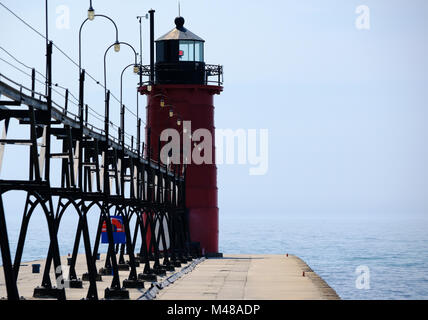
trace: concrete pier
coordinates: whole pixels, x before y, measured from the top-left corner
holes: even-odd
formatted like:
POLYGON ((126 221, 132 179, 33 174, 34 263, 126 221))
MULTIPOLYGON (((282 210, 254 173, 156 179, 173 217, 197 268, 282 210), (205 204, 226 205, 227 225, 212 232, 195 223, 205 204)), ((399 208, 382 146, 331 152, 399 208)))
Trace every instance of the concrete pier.
MULTIPOLYGON (((28 300, 40 300, 33 297, 34 288, 41 285, 42 281, 45 262, 44 260, 37 260, 39 261, 23 262, 21 265, 18 280, 18 287, 19 295, 28 300), (32 274, 32 264, 41 264, 40 273, 36 274, 32 274)), ((85 298, 89 287, 89 281, 82 281, 83 288, 79 289, 65 287, 67 300, 80 300, 85 298)), ((106 288, 110 287, 112 280, 112 275, 102 275, 102 281, 97 282, 98 299, 104 299, 106 288)), ((82 275, 87 272, 87 268, 86 259, 84 254, 79 254, 76 263, 76 274, 78 278, 82 278, 82 275)), ((145 289, 128 289, 130 298, 132 300, 140 299, 147 289, 151 287, 151 282, 145 282, 145 289)), ((3 271, 3 267, 0 267, 0 298, 7 297, 3 271)), ((101 253, 100 260, 96 261, 96 265, 97 271, 104 267, 106 255, 101 253)), ((120 282, 122 287, 123 280, 127 279, 130 271, 119 271, 120 282)), ((68 275, 67 257, 61 257, 61 260, 65 276, 68 275)), ((52 286, 57 286, 52 264, 51 271, 51 276, 52 286)), ((158 282, 162 281, 169 276, 173 274, 173 272, 167 272, 165 276, 157 278, 158 282)), ((143 273, 144 265, 142 262, 138 268, 137 266, 137 273, 143 273)), ((129 257, 125 254, 125 261, 129 257)), ((182 264, 182 268, 184 267, 188 264, 182 264)), ((176 268, 176 272, 180 270, 181 268, 176 268)), ((152 267, 154 262, 151 262, 152 267)))
MULTIPOLYGON (((197 265, 192 271, 179 278, 173 283, 158 292, 155 299, 164 300, 299 300, 340 299, 334 290, 299 258, 295 256, 277 255, 225 255, 224 258, 206 260, 197 265)), ((33 289, 41 284, 44 265, 44 261, 33 261, 22 264, 19 275, 18 282, 19 295, 26 299, 33 300, 33 289), (32 264, 41 264, 41 274, 32 274, 32 264)), ((65 288, 67 299, 74 300, 85 298, 90 283, 84 281, 82 289, 65 288)), ((97 283, 98 294, 100 299, 104 298, 104 290, 111 285, 112 276, 102 276, 102 281, 97 283)), ((144 289, 128 289, 131 300, 142 299, 143 295, 152 285, 147 281, 144 289)), ((85 256, 80 254, 77 259, 76 270, 77 275, 80 279, 83 273, 87 272, 85 256)), ((6 297, 6 291, 2 267, 0 267, 0 297, 6 297)), ((128 277, 130 271, 119 271, 121 282, 128 277)), ((97 270, 104 266, 105 255, 101 255, 101 259, 97 263, 97 270)), ((166 277, 158 277, 158 282, 162 282, 175 272, 167 272, 166 277)), ((183 263, 181 268, 176 268, 175 274, 189 265, 183 263)), ((67 270, 67 260, 64 256, 62 260, 65 270, 67 270)), ((53 272, 51 274, 52 284, 56 285, 53 272)), ((138 274, 143 272, 143 264, 137 270, 138 274)))
POLYGON ((209 259, 198 265, 196 269, 159 293, 157 299, 170 300, 271 300, 301 300, 340 299, 336 292, 321 278, 308 267, 302 260, 295 256, 275 255, 227 255, 221 259, 209 259))

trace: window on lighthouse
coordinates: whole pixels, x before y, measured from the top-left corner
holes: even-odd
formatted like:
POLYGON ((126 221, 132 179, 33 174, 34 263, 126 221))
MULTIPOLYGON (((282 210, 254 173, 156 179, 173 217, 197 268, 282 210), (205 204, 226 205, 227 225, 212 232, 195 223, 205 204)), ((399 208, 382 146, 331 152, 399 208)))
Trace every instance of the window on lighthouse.
POLYGON ((180 61, 194 61, 194 41, 180 41, 179 50, 179 57, 180 61))
POLYGON ((203 62, 204 61, 204 57, 203 44, 202 42, 195 42, 195 61, 199 62, 203 62))

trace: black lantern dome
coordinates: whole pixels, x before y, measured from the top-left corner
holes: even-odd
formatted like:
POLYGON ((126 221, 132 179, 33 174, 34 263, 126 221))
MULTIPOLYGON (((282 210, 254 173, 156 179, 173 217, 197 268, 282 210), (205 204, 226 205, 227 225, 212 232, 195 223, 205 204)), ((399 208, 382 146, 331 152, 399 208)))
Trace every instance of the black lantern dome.
POLYGON ((205 41, 184 27, 185 21, 183 17, 177 17, 175 20, 176 27, 165 35, 156 40, 156 62, 155 71, 157 84, 205 84, 205 78, 204 45, 205 41))

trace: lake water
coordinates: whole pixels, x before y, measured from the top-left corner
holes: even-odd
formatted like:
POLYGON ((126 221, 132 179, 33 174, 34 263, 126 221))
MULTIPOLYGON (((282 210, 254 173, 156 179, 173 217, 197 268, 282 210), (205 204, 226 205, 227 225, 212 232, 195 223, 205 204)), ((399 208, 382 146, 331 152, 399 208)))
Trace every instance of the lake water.
MULTIPOLYGON (((262 254, 294 254, 301 258, 332 287, 333 287, 342 299, 428 299, 428 218, 391 217, 386 216, 374 218, 368 217, 347 219, 334 217, 321 218, 305 217, 300 218, 274 215, 266 215, 259 217, 228 216, 223 212, 220 219, 220 252, 231 254, 245 253, 262 254), (358 275, 355 270, 360 266, 368 267, 370 289, 357 289, 356 282, 358 275)), ((32 218, 28 233, 28 241, 24 250, 23 261, 28 261, 44 258, 49 244, 46 224, 40 212, 32 218)), ((65 214, 59 234, 61 255, 71 253, 77 224, 75 216, 65 214)), ((15 250, 19 229, 21 214, 14 216, 7 215, 8 229, 12 250, 15 250)), ((89 225, 93 236, 95 232, 97 222, 96 215, 89 215, 89 225)), ((102 245, 100 249, 105 252, 106 246, 102 245)))
POLYGON ((324 218, 293 218, 273 216, 246 219, 223 216, 219 227, 221 231, 220 249, 226 253, 293 254, 299 256, 337 292, 342 299, 428 299, 428 218, 391 217, 369 218, 371 217, 347 219, 334 217, 324 218), (355 273, 359 266, 368 267, 370 289, 357 289, 356 280, 361 273, 355 273))

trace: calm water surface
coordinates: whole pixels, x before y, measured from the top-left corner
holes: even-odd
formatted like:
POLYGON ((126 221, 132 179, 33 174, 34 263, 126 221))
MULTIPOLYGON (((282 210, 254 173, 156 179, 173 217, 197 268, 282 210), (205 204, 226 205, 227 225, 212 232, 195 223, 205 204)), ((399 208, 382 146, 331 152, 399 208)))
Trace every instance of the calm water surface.
POLYGON ((292 218, 273 216, 244 219, 236 216, 230 217, 222 216, 220 223, 220 250, 226 253, 249 253, 294 254, 300 257, 332 287, 344 299, 428 299, 428 219, 422 218, 395 217, 373 218, 357 218, 347 219, 332 217, 324 219, 316 218, 292 218), (360 266, 368 266, 370 274, 370 289, 356 289, 356 282, 358 275, 355 269, 360 266))
MULTIPOLYGON (((331 286, 344 299, 428 299, 428 219, 423 218, 395 217, 372 218, 368 217, 347 219, 334 217, 324 218, 315 218, 307 217, 297 218, 267 214, 262 217, 228 216, 223 212, 220 219, 220 252, 231 254, 237 253, 272 254, 281 254, 290 253, 300 257, 331 286), (360 266, 367 266, 370 272, 370 290, 356 289, 356 269, 360 266)), ((30 225, 26 245, 23 256, 23 261, 28 261, 45 258, 49 242, 46 223, 42 214, 36 212, 30 225)), ((72 252, 75 231, 77 226, 77 219, 73 214, 65 214, 59 234, 59 240, 62 256, 72 252)), ((21 215, 8 214, 7 220, 11 248, 14 253, 19 233, 21 215)), ((95 234, 97 222, 97 214, 88 216, 91 235, 95 234)), ((101 251, 106 252, 106 245, 101 245, 101 251)), ((80 252, 85 252, 82 244, 80 252)))

